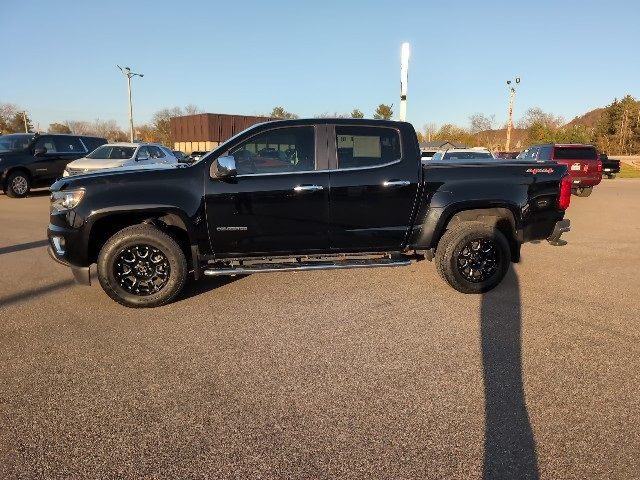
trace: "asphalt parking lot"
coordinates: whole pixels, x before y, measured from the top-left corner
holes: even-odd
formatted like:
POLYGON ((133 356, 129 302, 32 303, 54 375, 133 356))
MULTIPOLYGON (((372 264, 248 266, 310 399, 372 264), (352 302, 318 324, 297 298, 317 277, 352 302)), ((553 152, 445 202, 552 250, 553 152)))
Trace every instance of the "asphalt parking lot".
POLYGON ((532 243, 523 247, 522 259, 499 288, 483 296, 466 296, 453 291, 438 278, 433 265, 425 261, 407 268, 268 274, 191 284, 176 303, 152 310, 129 310, 111 301, 95 283, 92 287, 75 286, 69 271, 49 260, 45 245, 48 204, 46 191, 21 201, 0 196, 0 478, 474 478, 621 479, 640 478, 640 280, 640 180, 603 181, 590 198, 573 198, 568 214, 573 223, 564 248, 532 243))

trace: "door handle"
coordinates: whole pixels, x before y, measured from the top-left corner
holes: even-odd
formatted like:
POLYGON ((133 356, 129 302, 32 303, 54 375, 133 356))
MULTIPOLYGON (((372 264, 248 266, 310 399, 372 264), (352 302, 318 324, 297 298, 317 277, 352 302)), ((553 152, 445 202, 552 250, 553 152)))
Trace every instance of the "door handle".
POLYGON ((401 180, 391 180, 389 181, 384 181, 383 184, 384 187, 390 187, 405 186, 410 185, 411 181, 401 180))
POLYGON ((317 185, 299 185, 295 187, 294 186, 294 191, 298 192, 313 191, 318 191, 323 190, 323 186, 317 185))

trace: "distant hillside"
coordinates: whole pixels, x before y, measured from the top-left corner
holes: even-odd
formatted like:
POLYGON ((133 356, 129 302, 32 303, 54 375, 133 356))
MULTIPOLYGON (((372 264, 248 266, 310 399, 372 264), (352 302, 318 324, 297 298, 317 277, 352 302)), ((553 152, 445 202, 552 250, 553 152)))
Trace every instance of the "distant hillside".
POLYGON ((577 117, 576 117, 565 125, 565 127, 571 127, 579 125, 589 128, 595 128, 599 122, 602 116, 605 111, 605 108, 597 108, 577 117))

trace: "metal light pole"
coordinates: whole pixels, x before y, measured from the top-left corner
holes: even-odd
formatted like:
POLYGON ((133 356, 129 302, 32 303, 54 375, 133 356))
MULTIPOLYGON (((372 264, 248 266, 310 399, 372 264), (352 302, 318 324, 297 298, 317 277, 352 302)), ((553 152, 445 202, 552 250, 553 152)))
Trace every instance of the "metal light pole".
POLYGON ((410 53, 410 48, 409 43, 402 43, 401 54, 401 73, 400 96, 400 121, 406 121, 406 105, 407 95, 408 73, 408 69, 410 53))
POLYGON ((129 119, 130 129, 130 141, 133 142, 134 140, 133 114, 132 107, 131 78, 135 76, 143 77, 143 74, 135 73, 131 71, 130 67, 125 67, 124 69, 118 65, 117 66, 121 71, 127 78, 128 90, 129 119))
MULTIPOLYGON (((515 86, 512 86, 512 81, 508 79, 507 84, 510 92, 509 96, 508 125, 507 126, 507 136, 505 148, 506 151, 510 151, 511 132, 513 124, 512 120, 513 114, 513 107, 516 91, 515 86)), ((516 77, 515 82, 516 85, 520 83, 520 77, 516 77)))

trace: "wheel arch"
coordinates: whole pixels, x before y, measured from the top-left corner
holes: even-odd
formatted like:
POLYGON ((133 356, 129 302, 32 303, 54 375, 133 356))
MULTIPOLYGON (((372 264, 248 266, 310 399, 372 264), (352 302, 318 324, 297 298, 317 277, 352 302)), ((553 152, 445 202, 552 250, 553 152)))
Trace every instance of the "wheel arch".
POLYGON ((431 242, 433 248, 437 248, 438 243, 446 231, 452 227, 463 222, 480 222, 494 227, 504 234, 508 241, 511 250, 512 262, 518 262, 520 258, 520 242, 518 239, 518 229, 517 218, 512 206, 507 205, 501 205, 484 208, 467 208, 464 206, 455 206, 448 211, 446 209, 441 215, 435 232, 431 242))
POLYGON ((196 240, 185 214, 177 209, 160 206, 135 209, 107 209, 95 212, 89 222, 90 224, 87 239, 88 248, 87 253, 89 263, 95 263, 101 248, 108 239, 120 230, 133 225, 145 223, 153 225, 168 234, 177 241, 183 250, 191 268, 195 271, 198 264, 198 253, 196 240))

